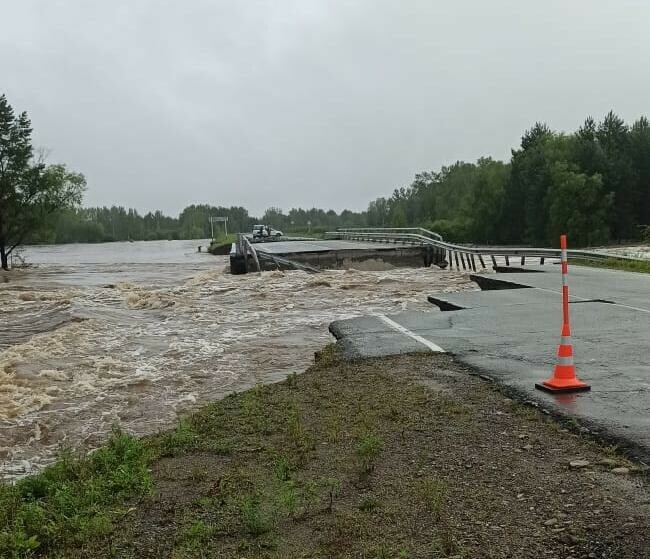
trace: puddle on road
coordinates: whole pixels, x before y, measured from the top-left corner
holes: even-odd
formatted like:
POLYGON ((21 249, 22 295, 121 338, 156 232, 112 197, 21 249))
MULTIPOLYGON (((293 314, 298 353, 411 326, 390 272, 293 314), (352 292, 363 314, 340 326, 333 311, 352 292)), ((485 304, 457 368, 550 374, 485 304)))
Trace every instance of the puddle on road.
POLYGON ((425 299, 429 293, 477 289, 466 274, 436 269, 398 269, 380 272, 358 271, 327 271, 314 276, 298 271, 233 276, 225 272, 226 258, 216 258, 187 280, 187 268, 166 267, 158 282, 155 269, 105 287, 97 281, 70 286, 48 268, 32 270, 25 280, 16 279, 0 285, 0 319, 3 326, 0 336, 0 474, 9 479, 37 470, 50 461, 63 446, 92 448, 98 445, 116 422, 137 435, 155 432, 173 425, 177 415, 230 392, 307 368, 313 360, 313 353, 332 339, 327 330, 330 321, 372 312, 390 313, 407 309, 437 312, 425 299))

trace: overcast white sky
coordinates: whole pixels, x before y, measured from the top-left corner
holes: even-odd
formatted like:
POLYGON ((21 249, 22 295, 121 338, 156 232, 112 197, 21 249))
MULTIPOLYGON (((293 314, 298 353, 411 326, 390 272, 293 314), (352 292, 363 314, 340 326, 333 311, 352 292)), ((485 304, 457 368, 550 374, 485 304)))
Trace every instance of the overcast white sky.
POLYGON ((599 118, 611 108, 629 121, 649 112, 650 2, 625 0, 403 0, 182 0, 0 0, 0 87, 16 110, 27 110, 34 124, 36 145, 49 148, 51 161, 64 162, 87 176, 89 186, 85 205, 127 205, 143 210, 159 208, 173 215, 191 202, 246 206, 256 215, 269 206, 365 209, 368 201, 409 183, 416 172, 484 155, 505 158, 524 130, 540 119, 557 129, 572 130, 589 114, 599 118))

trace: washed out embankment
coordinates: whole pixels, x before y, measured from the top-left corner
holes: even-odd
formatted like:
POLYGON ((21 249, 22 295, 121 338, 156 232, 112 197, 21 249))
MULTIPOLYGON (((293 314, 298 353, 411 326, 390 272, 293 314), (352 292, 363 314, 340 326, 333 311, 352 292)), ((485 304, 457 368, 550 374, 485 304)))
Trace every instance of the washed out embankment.
MULTIPOLYGON (((369 557, 609 557, 636 559, 650 547, 650 486, 642 468, 621 456, 562 428, 549 417, 509 399, 446 355, 411 355, 342 362, 331 345, 304 374, 289 377, 285 382, 256 387, 207 406, 182 421, 176 430, 135 443, 112 444, 110 456, 115 468, 72 468, 75 479, 65 480, 65 467, 57 475, 19 487, 6 516, 9 530, 37 538, 39 551, 69 558, 135 556, 145 559, 171 556, 188 558, 369 557), (40 487, 42 512, 47 523, 21 525, 13 521, 29 511, 32 488, 40 487), (74 492, 75 515, 64 515, 68 501, 56 498, 59 484, 74 492), (102 491, 110 486, 126 493, 102 491)), ((15 537, 2 540, 10 546, 26 540, 15 537)))

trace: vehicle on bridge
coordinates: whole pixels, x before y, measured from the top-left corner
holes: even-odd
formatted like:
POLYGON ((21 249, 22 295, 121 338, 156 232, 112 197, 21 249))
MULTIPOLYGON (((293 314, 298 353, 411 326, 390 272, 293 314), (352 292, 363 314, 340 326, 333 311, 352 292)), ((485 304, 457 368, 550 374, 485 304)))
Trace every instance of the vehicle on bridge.
POLYGON ((276 230, 267 225, 257 224, 253 226, 252 234, 253 238, 278 237, 284 236, 283 232, 279 230, 276 230))

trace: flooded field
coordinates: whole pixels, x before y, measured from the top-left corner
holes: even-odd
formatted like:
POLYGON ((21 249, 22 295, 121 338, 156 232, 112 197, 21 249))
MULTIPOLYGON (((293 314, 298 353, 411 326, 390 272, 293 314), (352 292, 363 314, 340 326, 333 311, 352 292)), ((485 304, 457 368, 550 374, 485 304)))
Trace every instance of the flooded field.
POLYGON ((392 313, 406 308, 438 312, 425 300, 428 293, 477 288, 464 274, 436 269, 399 269, 379 272, 359 271, 326 271, 315 276, 296 271, 230 276, 226 258, 196 252, 200 240, 29 248, 23 253, 31 267, 0 275, 0 475, 10 479, 42 468, 64 447, 92 448, 100 443, 115 423, 136 434, 152 433, 172 425, 179 414, 228 393, 303 370, 313 361, 313 352, 332 339, 327 328, 330 321, 373 311, 392 313))
POLYGON ((597 249, 601 252, 603 252, 617 256, 625 256, 634 258, 647 260, 650 259, 650 244, 645 244, 626 247, 610 247, 602 249, 597 249))

